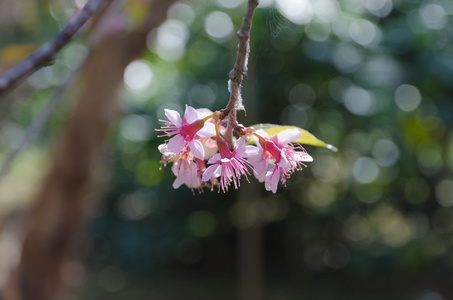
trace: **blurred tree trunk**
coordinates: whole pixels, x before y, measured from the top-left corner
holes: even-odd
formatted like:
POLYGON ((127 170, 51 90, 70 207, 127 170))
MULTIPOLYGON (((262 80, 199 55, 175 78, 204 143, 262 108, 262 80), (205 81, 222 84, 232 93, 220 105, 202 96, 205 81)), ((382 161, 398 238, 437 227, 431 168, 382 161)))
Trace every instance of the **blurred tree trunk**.
POLYGON ((16 277, 7 288, 4 294, 5 299, 22 299, 45 300, 59 299, 64 289, 61 276, 62 268, 67 260, 69 252, 87 209, 91 209, 97 191, 96 178, 102 162, 102 153, 104 141, 115 112, 117 90, 121 86, 125 67, 142 53, 146 46, 146 38, 149 31, 157 26, 165 19, 167 9, 174 1, 156 1, 150 3, 149 13, 143 27, 135 31, 107 34, 91 52, 84 65, 79 78, 80 92, 72 114, 57 143, 49 173, 46 177, 34 207, 30 214, 22 250, 22 254, 16 277))

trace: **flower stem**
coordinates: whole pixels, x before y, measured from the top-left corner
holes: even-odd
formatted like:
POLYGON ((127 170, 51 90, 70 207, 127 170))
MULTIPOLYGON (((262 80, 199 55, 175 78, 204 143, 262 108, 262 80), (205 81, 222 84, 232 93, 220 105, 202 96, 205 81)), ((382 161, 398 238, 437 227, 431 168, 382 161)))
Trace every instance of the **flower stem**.
POLYGON ((216 137, 219 137, 220 136, 218 128, 218 124, 219 120, 217 118, 215 121, 215 125, 216 137))
POLYGON ((237 124, 236 116, 237 110, 244 109, 241 94, 241 85, 244 75, 247 71, 247 62, 250 49, 249 43, 252 18, 255 10, 259 3, 259 0, 248 0, 248 2, 244 18, 241 26, 237 34, 239 41, 236 61, 233 68, 230 72, 228 85, 230 96, 226 109, 229 111, 227 128, 224 137, 230 149, 232 150, 234 146, 233 139, 233 131, 237 124))
POLYGON ((210 115, 200 120, 201 121, 204 123, 206 121, 214 116, 214 114, 210 115))

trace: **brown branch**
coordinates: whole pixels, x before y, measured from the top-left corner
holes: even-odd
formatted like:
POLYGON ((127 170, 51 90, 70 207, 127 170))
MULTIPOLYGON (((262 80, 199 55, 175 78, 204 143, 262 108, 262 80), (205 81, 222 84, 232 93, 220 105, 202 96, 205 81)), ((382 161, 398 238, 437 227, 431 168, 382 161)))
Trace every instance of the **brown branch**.
POLYGON ((230 98, 226 108, 229 113, 229 120, 226 132, 224 137, 228 144, 230 149, 234 148, 232 138, 234 129, 237 125, 236 114, 237 110, 244 109, 242 102, 241 91, 241 85, 244 75, 247 71, 247 64, 250 48, 249 42, 250 36, 251 25, 254 12, 259 3, 259 0, 248 0, 246 11, 242 24, 237 34, 239 41, 236 62, 229 74, 229 79, 228 86, 230 93, 230 98))
POLYGON ((51 61, 58 51, 62 49, 71 39, 75 34, 89 19, 91 17, 103 8, 108 3, 112 0, 90 0, 83 8, 82 10, 70 19, 63 29, 29 56, 23 60, 18 64, 0 76, 0 95, 3 93, 40 67, 45 63, 51 61))

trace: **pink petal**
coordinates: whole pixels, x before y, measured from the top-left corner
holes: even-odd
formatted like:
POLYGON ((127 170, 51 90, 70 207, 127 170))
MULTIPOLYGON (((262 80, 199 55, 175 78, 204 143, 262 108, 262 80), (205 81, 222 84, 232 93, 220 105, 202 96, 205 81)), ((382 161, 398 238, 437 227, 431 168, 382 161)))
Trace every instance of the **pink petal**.
POLYGON ((203 174, 202 179, 203 182, 209 181, 216 170, 220 167, 219 164, 215 164, 208 167, 203 174))
POLYGON ((187 123, 189 123, 190 124, 199 119, 199 118, 197 110, 190 106, 186 105, 186 109, 184 115, 185 120, 186 118, 187 123))
POLYGON ((198 136, 202 138, 208 138, 212 137, 216 135, 215 126, 213 123, 205 122, 204 127, 200 130, 197 133, 198 136))
POLYGON ((183 137, 179 134, 177 134, 177 135, 173 137, 168 141, 167 148, 169 150, 177 155, 183 149, 185 145, 185 141, 183 137))
POLYGON ((275 194, 277 190, 280 176, 281 169, 276 166, 275 165, 273 169, 272 169, 266 174, 265 183, 266 190, 271 191, 275 194))
POLYGON ((215 171, 213 175, 215 177, 220 177, 221 175, 221 166, 219 166, 215 171))
POLYGON ((268 133, 261 129, 259 129, 255 131, 255 133, 266 139, 269 139, 269 137, 268 133))
POLYGON ((256 156, 258 155, 260 151, 261 150, 254 146, 245 146, 245 149, 243 157, 251 157, 256 156))
POLYGON ((281 173, 281 169, 276 166, 275 167, 275 171, 271 180, 272 190, 275 193, 277 189, 281 173))
POLYGON ((262 148, 258 148, 258 151, 257 155, 251 156, 248 157, 248 161, 250 161, 252 163, 256 162, 262 159, 263 159, 263 150, 262 148))
POLYGON ((217 145, 215 141, 213 139, 209 138, 208 139, 204 139, 202 143, 205 151, 205 160, 209 160, 214 154, 218 152, 217 145))
POLYGON ((265 179, 265 177, 268 165, 268 162, 264 160, 261 160, 253 164, 255 172, 255 177, 260 181, 258 182, 263 182, 265 179))
POLYGON ((183 183, 184 185, 184 182, 182 178, 181 177, 177 177, 173 183, 173 188, 175 189, 179 188, 183 183))
POLYGON ((268 171, 265 176, 265 188, 267 191, 271 191, 272 190, 271 183, 270 184, 271 180, 270 179, 273 173, 270 171, 268 171))
POLYGON ((246 140, 246 139, 242 137, 238 139, 236 143, 236 149, 238 149, 244 146, 244 144, 246 140))
POLYGON ((179 165, 180 167, 179 159, 178 161, 174 162, 171 168, 172 171, 175 176, 178 176, 179 174, 179 165))
POLYGON ((177 111, 169 109, 165 109, 164 112, 169 121, 170 121, 177 126, 175 127, 180 127, 182 121, 180 115, 177 111))
MULTIPOLYGON (((247 156, 246 155, 247 151, 247 147, 252 147, 257 149, 256 147, 252 146, 244 146, 246 139, 241 137, 239 140, 238 139, 235 146, 236 150, 236 157, 249 157, 247 156)), ((252 154, 254 155, 258 154, 256 153, 252 154)))
POLYGON ((201 184, 201 182, 200 178, 197 174, 198 169, 196 164, 195 163, 191 163, 186 173, 185 174, 185 184, 190 188, 199 188, 201 184))
POLYGON ((204 149, 202 143, 198 140, 192 140, 189 144, 190 149, 195 157, 201 159, 199 160, 204 160, 204 153, 205 155, 204 149))
POLYGON ((191 177, 186 183, 187 186, 192 189, 199 188, 201 185, 201 180, 199 176, 193 176, 195 177, 191 177))
POLYGON ((281 158, 278 164, 278 166, 283 167, 287 167, 289 163, 289 162, 286 156, 286 148, 283 148, 281 151, 281 156, 280 156, 281 158))
POLYGON ((213 114, 214 113, 210 110, 206 108, 201 108, 197 109, 198 114, 198 118, 201 119, 202 119, 213 114))
POLYGON ((298 129, 294 128, 292 129, 287 129, 280 132, 277 136, 278 145, 282 146, 292 142, 300 138, 301 137, 301 133, 298 129))
POLYGON ((276 183, 272 183, 272 192, 275 194, 277 190, 278 186, 278 181, 279 177, 275 175, 274 174, 273 182, 276 181, 274 182, 276 183), (275 177, 275 180, 274 179, 275 177))
POLYGON ((168 150, 167 145, 167 144, 161 144, 158 146, 158 150, 163 154, 165 154, 172 153, 168 150))
POLYGON ((208 164, 212 164, 215 163, 221 159, 221 155, 218 153, 214 154, 208 161, 208 164))

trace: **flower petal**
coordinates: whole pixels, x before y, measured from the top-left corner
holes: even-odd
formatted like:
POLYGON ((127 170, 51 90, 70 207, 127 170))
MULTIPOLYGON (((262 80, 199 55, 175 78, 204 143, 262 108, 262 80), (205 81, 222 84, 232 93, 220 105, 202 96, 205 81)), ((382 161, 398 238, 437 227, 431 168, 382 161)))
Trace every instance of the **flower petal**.
POLYGON ((280 177, 278 172, 275 172, 273 175, 271 184, 272 192, 275 194, 277 190, 280 177))
POLYGON ((243 157, 253 157, 258 155, 260 151, 260 149, 254 146, 245 146, 245 149, 243 157))
POLYGON ((208 161, 208 164, 212 164, 215 163, 221 159, 221 155, 218 153, 214 154, 208 161))
POLYGON ((255 131, 255 133, 266 139, 270 138, 269 137, 268 133, 261 129, 259 129, 255 131))
POLYGON ((190 124, 199 119, 198 113, 197 110, 190 106, 186 105, 185 114, 184 112, 184 117, 188 124, 190 124))
POLYGON ((260 181, 258 182, 262 182, 265 180, 265 176, 267 171, 268 163, 266 160, 260 160, 253 164, 255 172, 255 177, 260 181))
POLYGON ((175 189, 179 188, 183 183, 184 185, 184 180, 180 177, 176 177, 175 181, 173 183, 173 188, 175 189))
POLYGON ((197 132, 197 136, 201 137, 202 138, 208 138, 212 137, 216 135, 215 126, 213 123, 205 122, 204 127, 197 132))
POLYGON ((205 155, 204 149, 202 143, 198 140, 192 140, 189 144, 190 149, 195 157, 201 159, 199 160, 204 160, 204 153, 205 155))
POLYGON ((301 133, 298 129, 294 128, 292 129, 288 129, 284 130, 277 134, 277 144, 280 146, 286 145, 300 138, 301 137, 301 133))
POLYGON ((175 176, 178 176, 179 174, 180 164, 180 160, 178 160, 174 162, 171 168, 172 171, 175 176))
POLYGON ((268 171, 265 176, 265 188, 267 191, 271 191, 272 189, 271 182, 271 178, 273 174, 272 170, 274 169, 271 169, 271 171, 268 171))
POLYGON ((202 141, 202 143, 205 153, 205 160, 209 160, 212 156, 218 152, 216 141, 210 138, 207 138, 202 141))
POLYGON ((244 143, 245 145, 246 139, 247 138, 242 137, 240 138, 236 141, 236 148, 240 148, 243 147, 244 143))
POLYGON ((200 176, 197 175, 198 168, 196 164, 194 163, 190 164, 189 164, 188 168, 185 174, 185 184, 190 188, 199 188, 201 184, 201 180, 200 176))
POLYGON ((169 121, 170 121, 177 126, 175 127, 180 127, 182 121, 180 115, 177 111, 169 109, 165 109, 164 112, 169 121))
POLYGON ((158 146, 158 150, 163 154, 166 154, 171 153, 168 149, 168 145, 164 143, 165 144, 161 144, 158 146))
POLYGON ((222 167, 220 165, 215 171, 213 175, 215 178, 216 176, 216 178, 221 176, 221 171, 222 167))
POLYGON ((262 148, 258 148, 258 152, 257 155, 250 156, 248 157, 248 161, 250 161, 252 163, 256 162, 262 159, 263 159, 264 155, 263 150, 262 148))
POLYGON ((241 137, 236 141, 235 150, 236 148, 235 153, 236 153, 235 156, 238 157, 244 157, 245 155, 246 149, 244 145, 246 139, 241 137))
POLYGON ((280 161, 278 162, 278 166, 283 167, 287 167, 289 163, 288 159, 286 155, 286 148, 283 148, 281 151, 280 161))
POLYGON ((203 174, 202 179, 203 182, 209 181, 214 173, 220 167, 219 164, 215 164, 208 167, 203 174))
POLYGON ((173 137, 168 141, 167 148, 169 150, 177 155, 178 155, 180 151, 184 148, 185 144, 185 141, 183 137, 179 134, 177 134, 177 135, 173 137))
POLYGON ((201 184, 201 178, 198 176, 193 176, 195 177, 191 177, 189 181, 186 182, 186 184, 189 188, 194 189, 200 188, 201 184))
POLYGON ((277 190, 280 176, 281 169, 276 166, 275 166, 268 172, 267 173, 265 179, 265 186, 266 190, 271 191, 275 194, 277 190))
POLYGON ((201 119, 202 119, 213 114, 214 113, 210 110, 206 108, 201 108, 197 109, 198 114, 198 118, 201 119))

